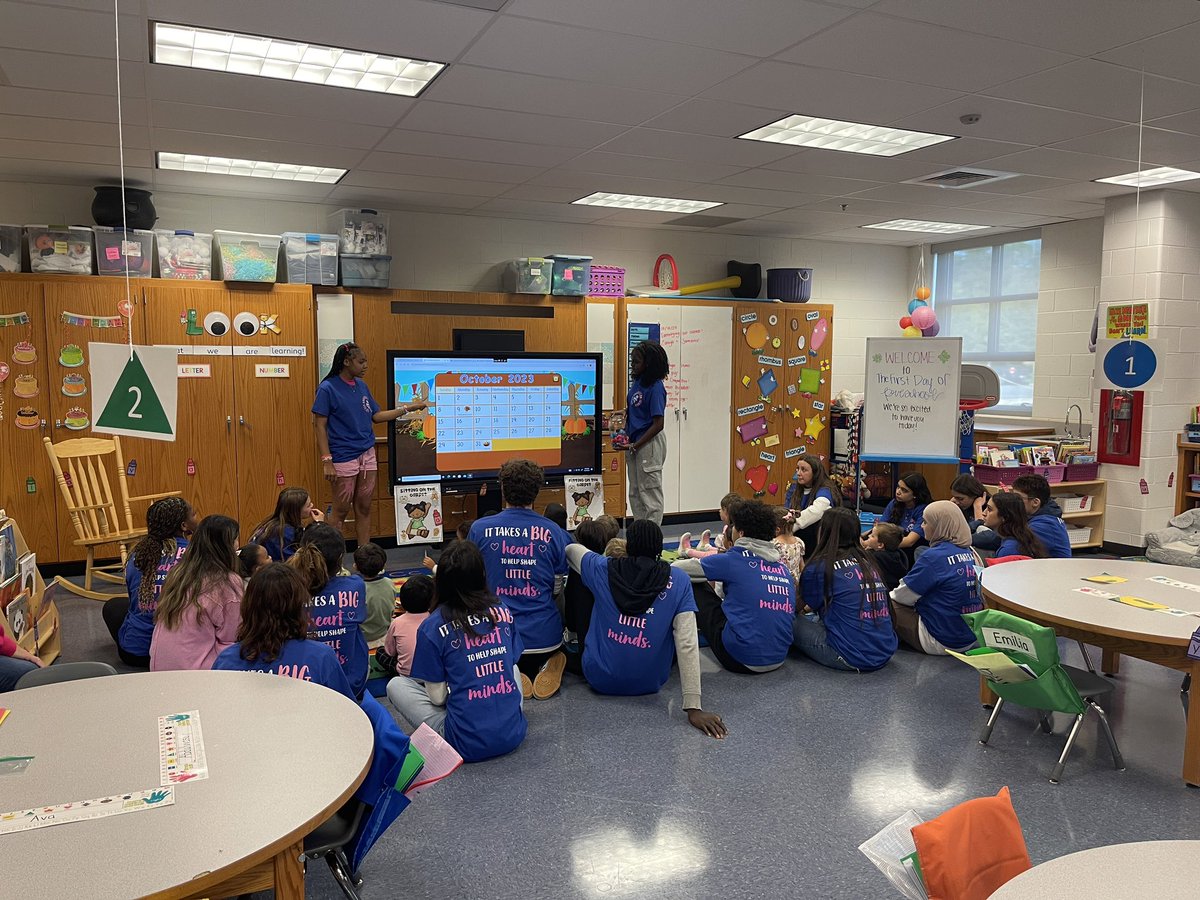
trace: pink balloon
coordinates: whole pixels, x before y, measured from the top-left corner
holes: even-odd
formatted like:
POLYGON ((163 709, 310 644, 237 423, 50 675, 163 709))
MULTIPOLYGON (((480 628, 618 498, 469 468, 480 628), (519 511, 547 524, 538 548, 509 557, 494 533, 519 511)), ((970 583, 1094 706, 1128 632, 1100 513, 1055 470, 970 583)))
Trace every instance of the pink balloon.
POLYGON ((821 317, 818 321, 813 331, 810 343, 811 350, 819 350, 825 341, 828 334, 828 324, 825 318, 821 317))
POLYGON ((931 326, 936 320, 936 316, 933 309, 927 306, 922 306, 914 310, 911 314, 912 324, 922 330, 931 326))
POLYGON ((931 325, 926 328, 922 329, 922 335, 926 337, 933 337, 937 336, 940 330, 939 323, 935 320, 932 325, 931 325))

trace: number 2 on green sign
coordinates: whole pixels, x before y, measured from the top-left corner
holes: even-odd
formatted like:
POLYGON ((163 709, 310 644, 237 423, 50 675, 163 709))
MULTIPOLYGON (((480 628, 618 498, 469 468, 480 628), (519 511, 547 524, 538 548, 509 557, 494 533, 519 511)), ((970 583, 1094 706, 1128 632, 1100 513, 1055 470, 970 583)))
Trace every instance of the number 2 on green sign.
POLYGON ((131 419, 139 419, 143 418, 142 414, 137 411, 142 399, 142 393, 140 388, 136 386, 132 386, 128 388, 128 393, 134 394, 135 398, 134 402, 129 411, 128 416, 131 419))

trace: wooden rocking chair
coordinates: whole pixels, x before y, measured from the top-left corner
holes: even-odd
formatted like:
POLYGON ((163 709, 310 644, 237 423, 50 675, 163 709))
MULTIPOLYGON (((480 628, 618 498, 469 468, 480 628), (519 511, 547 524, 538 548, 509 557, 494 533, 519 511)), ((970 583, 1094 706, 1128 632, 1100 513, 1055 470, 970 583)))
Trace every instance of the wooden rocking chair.
POLYGON ((147 534, 146 527, 134 527, 130 503, 136 501, 149 501, 180 495, 179 491, 129 497, 124 462, 119 437, 108 439, 88 437, 54 443, 47 437, 43 442, 77 536, 74 545, 86 548, 85 578, 83 588, 61 576, 55 581, 73 593, 91 599, 102 600, 125 595, 124 591, 99 592, 92 590, 93 578, 124 587, 124 572, 129 546, 147 534), (120 563, 95 564, 95 548, 109 544, 119 545, 120 563), (110 473, 114 464, 117 494, 114 498, 110 473))

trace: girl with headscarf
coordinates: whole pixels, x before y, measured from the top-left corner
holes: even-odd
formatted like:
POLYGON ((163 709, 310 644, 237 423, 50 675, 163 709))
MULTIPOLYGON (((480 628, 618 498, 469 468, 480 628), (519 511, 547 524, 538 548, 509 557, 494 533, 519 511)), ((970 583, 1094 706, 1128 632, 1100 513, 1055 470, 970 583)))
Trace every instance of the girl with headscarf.
POLYGON ((892 615, 899 638, 915 650, 934 655, 945 655, 947 648, 961 652, 975 645, 975 636, 961 615, 983 609, 978 573, 984 566, 971 546, 970 529, 960 509, 952 501, 936 501, 925 506, 922 531, 930 546, 918 558, 910 571, 891 594, 893 604, 892 615))
POLYGON ((597 693, 616 695, 640 695, 657 693, 669 677, 673 659, 678 656, 684 704, 689 723, 713 738, 723 738, 728 731, 718 715, 702 711, 699 655, 695 614, 697 610, 689 577, 662 560, 663 538, 659 525, 647 519, 635 519, 627 529, 627 557, 609 558, 573 543, 566 548, 568 563, 594 595, 594 604, 582 656, 583 675, 597 693))

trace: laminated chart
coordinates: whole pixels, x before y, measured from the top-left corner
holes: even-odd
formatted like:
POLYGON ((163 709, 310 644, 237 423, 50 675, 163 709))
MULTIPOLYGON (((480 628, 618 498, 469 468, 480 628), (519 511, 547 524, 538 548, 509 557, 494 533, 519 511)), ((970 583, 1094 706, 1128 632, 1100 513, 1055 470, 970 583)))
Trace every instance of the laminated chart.
POLYGON ((206 779, 208 774, 199 714, 196 709, 189 712, 158 717, 160 769, 160 785, 177 784, 192 780, 206 779))
POLYGON ((435 379, 438 419, 436 440, 437 468, 443 472, 466 471, 495 468, 516 453, 543 466, 559 466, 562 454, 562 376, 556 373, 512 372, 439 373, 435 379))

